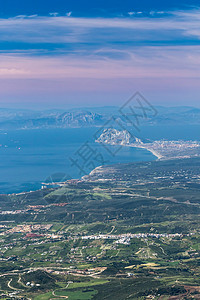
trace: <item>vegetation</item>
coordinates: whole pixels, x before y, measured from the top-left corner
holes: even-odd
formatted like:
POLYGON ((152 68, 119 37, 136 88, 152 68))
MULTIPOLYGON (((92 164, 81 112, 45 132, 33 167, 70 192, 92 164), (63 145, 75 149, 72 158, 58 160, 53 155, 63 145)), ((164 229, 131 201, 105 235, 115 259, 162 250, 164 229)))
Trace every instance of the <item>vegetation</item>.
POLYGON ((102 172, 97 172, 83 181, 69 181, 64 187, 57 189, 46 189, 30 193, 9 196, 1 195, 0 200, 1 209, 0 216, 0 251, 1 255, 0 274, 0 299, 30 299, 34 300, 67 299, 118 300, 133 299, 168 299, 172 296, 187 299, 200 297, 200 225, 199 221, 200 209, 199 193, 200 189, 200 158, 170 161, 132 164, 113 167, 104 167, 102 172))

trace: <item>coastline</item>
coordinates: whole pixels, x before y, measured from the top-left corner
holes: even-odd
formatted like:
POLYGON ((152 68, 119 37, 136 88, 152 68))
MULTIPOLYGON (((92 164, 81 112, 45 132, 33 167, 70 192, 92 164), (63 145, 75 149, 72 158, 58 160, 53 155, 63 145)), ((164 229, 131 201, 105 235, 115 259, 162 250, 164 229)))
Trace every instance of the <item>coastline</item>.
POLYGON ((125 146, 132 147, 142 149, 144 149, 150 152, 156 157, 159 159, 164 158, 163 156, 154 150, 147 147, 140 145, 142 146, 138 145, 130 144, 131 145, 127 145, 125 146))
MULTIPOLYGON (((155 150, 148 147, 144 146, 144 144, 135 144, 131 143, 133 144, 121 144, 121 146, 130 147, 134 148, 143 149, 147 150, 147 151, 152 153, 157 159, 166 159, 166 158, 156 151, 155 150)), ((104 144, 114 146, 120 145, 116 143, 116 144, 114 143, 112 144, 104 142, 105 143, 99 142, 98 140, 94 141, 100 144, 104 144)))

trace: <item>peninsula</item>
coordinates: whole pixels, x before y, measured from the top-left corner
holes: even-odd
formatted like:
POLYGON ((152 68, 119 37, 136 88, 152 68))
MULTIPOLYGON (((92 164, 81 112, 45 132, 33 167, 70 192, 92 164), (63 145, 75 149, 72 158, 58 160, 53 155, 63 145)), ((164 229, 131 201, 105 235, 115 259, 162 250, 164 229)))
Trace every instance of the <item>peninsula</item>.
POLYGON ((140 148, 145 149, 149 151, 159 159, 166 160, 164 159, 183 158, 187 158, 196 157, 200 156, 200 142, 196 141, 192 141, 174 140, 171 141, 167 140, 161 140, 150 142, 144 142, 140 139, 136 137, 131 135, 128 131, 124 130, 120 131, 116 129, 112 128, 104 129, 104 130, 97 140, 95 142, 103 144, 116 145, 120 145, 124 146, 140 148))

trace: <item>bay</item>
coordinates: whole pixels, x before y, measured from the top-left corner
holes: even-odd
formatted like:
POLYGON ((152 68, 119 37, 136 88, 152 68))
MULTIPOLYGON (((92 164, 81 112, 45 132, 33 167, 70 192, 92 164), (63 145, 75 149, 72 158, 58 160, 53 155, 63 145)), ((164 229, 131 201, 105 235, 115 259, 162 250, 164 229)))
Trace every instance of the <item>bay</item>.
MULTIPOLYGON (((110 146, 106 148, 96 143, 94 135, 99 128, 68 128, 66 129, 47 129, 2 131, 0 133, 0 193, 16 193, 26 191, 35 190, 41 188, 42 182, 63 180, 73 178, 80 178, 91 171, 96 167, 103 164, 110 164, 143 161, 151 161, 157 159, 151 153, 143 149, 138 149, 126 147, 110 146)), ((200 127, 195 125, 191 126, 144 126, 140 128, 140 132, 132 133, 136 136, 152 140, 161 139, 186 139, 199 140, 200 127)))

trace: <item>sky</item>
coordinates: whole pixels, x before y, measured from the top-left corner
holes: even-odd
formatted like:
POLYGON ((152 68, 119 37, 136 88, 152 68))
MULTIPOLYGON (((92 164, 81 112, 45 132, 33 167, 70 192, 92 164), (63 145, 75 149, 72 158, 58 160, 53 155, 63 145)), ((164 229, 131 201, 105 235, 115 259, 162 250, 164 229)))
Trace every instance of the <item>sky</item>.
POLYGON ((133 94, 137 91, 141 92, 152 104, 169 106, 186 105, 200 106, 200 8, 199 1, 156 1, 117 0, 105 1, 81 1, 45 0, 26 1, 7 0, 1 3, 0 18, 0 107, 49 108, 61 108, 90 106, 121 105, 133 94))

